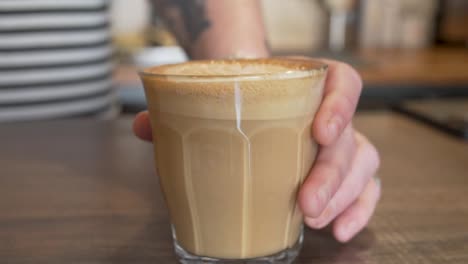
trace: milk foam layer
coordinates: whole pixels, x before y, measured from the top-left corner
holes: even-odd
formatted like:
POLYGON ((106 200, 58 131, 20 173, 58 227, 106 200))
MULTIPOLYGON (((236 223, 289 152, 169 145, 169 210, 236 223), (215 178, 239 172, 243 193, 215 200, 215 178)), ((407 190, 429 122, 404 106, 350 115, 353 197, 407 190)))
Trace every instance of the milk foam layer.
POLYGON ((188 63, 161 66, 148 69, 142 75, 146 93, 148 98, 153 98, 160 111, 186 116, 220 119, 237 119, 237 113, 241 112, 243 119, 249 120, 277 119, 302 116, 320 103, 318 100, 310 100, 310 98, 321 98, 321 90, 313 87, 320 87, 325 73, 325 68, 317 63, 307 60, 261 59, 260 60, 212 61, 196 61, 188 63))
POLYGON ((209 63, 200 63, 194 62, 181 65, 172 66, 168 66, 157 69, 153 72, 158 73, 158 72, 169 75, 187 75, 191 76, 195 75, 204 76, 211 76, 218 75, 222 76, 231 75, 243 75, 266 74, 282 73, 283 72, 293 70, 289 68, 282 65, 270 64, 256 63, 258 64, 246 64, 239 62, 219 62, 213 61, 209 63))

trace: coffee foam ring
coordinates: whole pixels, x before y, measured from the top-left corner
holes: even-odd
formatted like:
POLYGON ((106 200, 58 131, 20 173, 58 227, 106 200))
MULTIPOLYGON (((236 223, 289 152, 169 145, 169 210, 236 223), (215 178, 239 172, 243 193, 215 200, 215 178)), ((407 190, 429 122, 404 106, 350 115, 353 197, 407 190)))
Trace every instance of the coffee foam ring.
MULTIPOLYGON (((262 58, 258 59, 236 59, 214 60, 196 60, 183 63, 160 65, 160 66, 148 68, 143 71, 143 75, 162 75, 176 77, 191 77, 195 76, 200 77, 210 77, 210 79, 216 79, 215 76, 222 78, 228 76, 232 76, 236 78, 243 78, 250 75, 259 75, 266 78, 282 78, 290 76, 301 75, 303 76, 308 75, 319 74, 326 70, 327 66, 323 63, 309 59, 297 58, 262 58)), ((178 80, 179 81, 184 81, 184 78, 178 80)))
POLYGON ((150 111, 157 111, 186 116, 205 118, 234 120, 239 117, 239 112, 242 119, 249 120, 259 120, 278 119, 313 115, 321 102, 325 73, 300 78, 245 80, 236 79, 219 81, 212 81, 176 82, 170 78, 159 76, 149 76, 143 77, 143 81, 150 111))

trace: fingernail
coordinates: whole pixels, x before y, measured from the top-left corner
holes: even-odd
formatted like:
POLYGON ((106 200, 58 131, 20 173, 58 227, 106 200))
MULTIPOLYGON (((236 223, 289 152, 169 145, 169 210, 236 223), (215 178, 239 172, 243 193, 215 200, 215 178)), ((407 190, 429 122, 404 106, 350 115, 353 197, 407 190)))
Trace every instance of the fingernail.
POLYGON ((375 183, 379 188, 381 185, 381 179, 376 175, 372 178, 374 178, 375 183))
POLYGON ((337 117, 333 117, 328 121, 327 128, 329 137, 333 139, 337 136, 339 131, 338 130, 341 122, 339 118, 337 117))
POLYGON ((320 214, 329 198, 329 191, 327 186, 326 185, 322 187, 321 187, 315 195, 311 204, 312 208, 311 213, 312 213, 311 217, 318 217, 320 214))
POLYGON ((317 228, 318 223, 317 219, 308 217, 306 217, 306 222, 309 227, 313 228, 317 228))
POLYGON ((352 221, 342 227, 340 230, 340 237, 345 241, 349 240, 350 238, 354 233, 357 226, 357 223, 354 221, 352 221))
POLYGON ((307 218, 307 225, 312 228, 317 229, 321 229, 325 227, 328 223, 323 220, 321 216, 317 218, 307 218))

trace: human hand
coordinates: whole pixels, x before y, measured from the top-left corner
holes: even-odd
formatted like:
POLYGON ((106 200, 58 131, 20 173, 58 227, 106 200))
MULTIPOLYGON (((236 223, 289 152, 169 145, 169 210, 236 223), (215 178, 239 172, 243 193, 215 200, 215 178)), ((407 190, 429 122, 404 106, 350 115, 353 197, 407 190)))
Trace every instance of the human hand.
POLYGON ((312 134, 321 147, 315 162, 299 193, 298 202, 305 216, 305 222, 310 228, 320 229, 333 222, 333 233, 336 239, 342 242, 347 242, 362 229, 366 226, 373 213, 380 196, 381 188, 379 179, 374 176, 380 164, 378 153, 373 145, 361 134, 354 129, 351 121, 355 111, 362 87, 362 82, 360 76, 353 68, 346 64, 329 60, 321 60, 329 65, 329 69, 324 92, 324 98, 314 120, 312 134))
MULTIPOLYGON (((354 113, 361 90, 362 82, 357 72, 346 64, 329 60, 321 60, 329 65, 329 69, 324 92, 324 98, 313 123, 313 135, 315 139, 321 146, 318 155, 309 175, 302 186, 298 196, 298 202, 305 216, 305 223, 310 227, 316 229, 323 228, 333 221, 333 232, 336 239, 342 242, 348 241, 366 225, 372 215, 380 196, 380 183, 374 176, 379 164, 379 157, 377 151, 369 141, 352 127, 351 119, 354 113)), ((133 125, 134 134, 146 141, 152 141, 152 135, 148 112, 144 111, 136 115, 133 125)))

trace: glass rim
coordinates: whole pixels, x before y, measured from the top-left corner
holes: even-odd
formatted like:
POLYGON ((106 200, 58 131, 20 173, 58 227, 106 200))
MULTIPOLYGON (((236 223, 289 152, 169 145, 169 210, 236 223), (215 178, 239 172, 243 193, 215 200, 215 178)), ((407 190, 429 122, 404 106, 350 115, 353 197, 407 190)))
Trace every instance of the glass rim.
POLYGON ((318 60, 306 58, 286 57, 273 57, 269 58, 258 58, 252 59, 248 58, 209 60, 196 60, 179 63, 154 66, 138 70, 139 77, 152 77, 169 78, 177 80, 207 80, 211 79, 226 80, 232 79, 239 80, 273 79, 277 78, 282 79, 297 78, 298 75, 292 73, 303 73, 299 77, 304 77, 318 75, 325 72, 328 68, 328 64, 318 60), (283 71, 278 71, 270 73, 225 74, 177 74, 155 73, 150 70, 161 67, 170 67, 187 64, 208 63, 219 63, 221 62, 228 63, 239 62, 250 63, 248 62, 265 63, 271 63, 274 65, 283 65, 288 69, 288 64, 291 69, 283 71), (293 65, 298 66, 303 66, 296 68, 291 67, 293 65))

